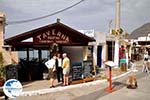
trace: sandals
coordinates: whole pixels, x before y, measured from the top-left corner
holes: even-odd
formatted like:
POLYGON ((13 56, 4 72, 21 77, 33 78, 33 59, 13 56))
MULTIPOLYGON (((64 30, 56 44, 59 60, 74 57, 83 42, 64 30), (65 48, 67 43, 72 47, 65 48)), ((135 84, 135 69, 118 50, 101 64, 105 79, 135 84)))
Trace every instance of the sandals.
POLYGON ((50 85, 50 88, 54 88, 56 87, 52 85, 51 87, 50 85))

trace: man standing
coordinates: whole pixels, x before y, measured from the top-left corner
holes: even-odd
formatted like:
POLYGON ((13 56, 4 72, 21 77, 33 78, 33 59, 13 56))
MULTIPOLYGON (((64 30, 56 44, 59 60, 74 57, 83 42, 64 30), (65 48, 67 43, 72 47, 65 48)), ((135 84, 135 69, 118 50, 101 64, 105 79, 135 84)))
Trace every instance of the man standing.
POLYGON ((64 80, 63 85, 65 86, 69 85, 69 79, 70 65, 70 59, 68 58, 66 53, 63 53, 63 59, 64 57, 63 61, 63 65, 62 66, 63 70, 64 80))
POLYGON ((63 75, 62 62, 61 54, 59 52, 57 55, 58 66, 57 69, 57 76, 58 82, 64 82, 63 81, 63 75), (62 78, 62 81, 61 80, 62 78))
POLYGON ((45 63, 45 64, 48 68, 49 69, 50 81, 50 88, 54 88, 55 86, 54 87, 54 82, 56 78, 56 56, 52 56, 54 57, 52 58, 45 63))

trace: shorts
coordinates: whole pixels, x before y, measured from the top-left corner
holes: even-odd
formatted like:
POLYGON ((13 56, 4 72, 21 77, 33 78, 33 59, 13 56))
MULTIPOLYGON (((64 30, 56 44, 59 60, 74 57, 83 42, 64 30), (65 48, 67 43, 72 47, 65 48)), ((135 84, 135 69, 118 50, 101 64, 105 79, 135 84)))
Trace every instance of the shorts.
POLYGON ((56 71, 52 71, 52 69, 49 69, 49 77, 52 78, 56 79, 56 75, 57 75, 56 71))
POLYGON ((63 69, 63 74, 65 75, 69 75, 69 71, 70 73, 69 69, 63 69))

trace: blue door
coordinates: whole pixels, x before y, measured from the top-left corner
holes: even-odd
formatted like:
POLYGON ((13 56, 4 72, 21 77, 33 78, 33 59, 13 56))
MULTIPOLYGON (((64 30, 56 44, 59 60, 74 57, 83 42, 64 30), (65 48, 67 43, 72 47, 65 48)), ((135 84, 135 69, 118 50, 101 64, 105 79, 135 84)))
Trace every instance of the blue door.
POLYGON ((101 67, 102 61, 102 46, 98 46, 97 49, 97 64, 100 68, 101 67))

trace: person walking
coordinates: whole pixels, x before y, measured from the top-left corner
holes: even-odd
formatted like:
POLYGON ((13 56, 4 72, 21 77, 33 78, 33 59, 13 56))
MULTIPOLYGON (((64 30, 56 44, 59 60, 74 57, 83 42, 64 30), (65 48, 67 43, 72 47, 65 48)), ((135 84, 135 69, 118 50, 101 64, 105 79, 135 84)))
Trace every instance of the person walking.
POLYGON ((64 76, 63 80, 64 78, 63 85, 65 86, 69 85, 69 79, 70 65, 70 60, 67 56, 67 53, 63 53, 63 59, 64 57, 62 66, 63 70, 63 78, 64 76))
POLYGON ((150 72, 149 69, 150 64, 149 66, 148 56, 148 52, 145 52, 144 57, 144 64, 143 65, 142 72, 146 72, 149 73, 150 72))
POLYGON ((63 75, 62 62, 61 54, 59 52, 57 55, 58 67, 56 67, 57 69, 57 78, 58 82, 63 82, 63 75))
POLYGON ((56 70, 56 56, 52 56, 54 57, 52 58, 45 63, 46 66, 48 67, 50 79, 50 88, 54 88, 55 86, 54 87, 54 82, 56 78, 57 73, 56 70))

